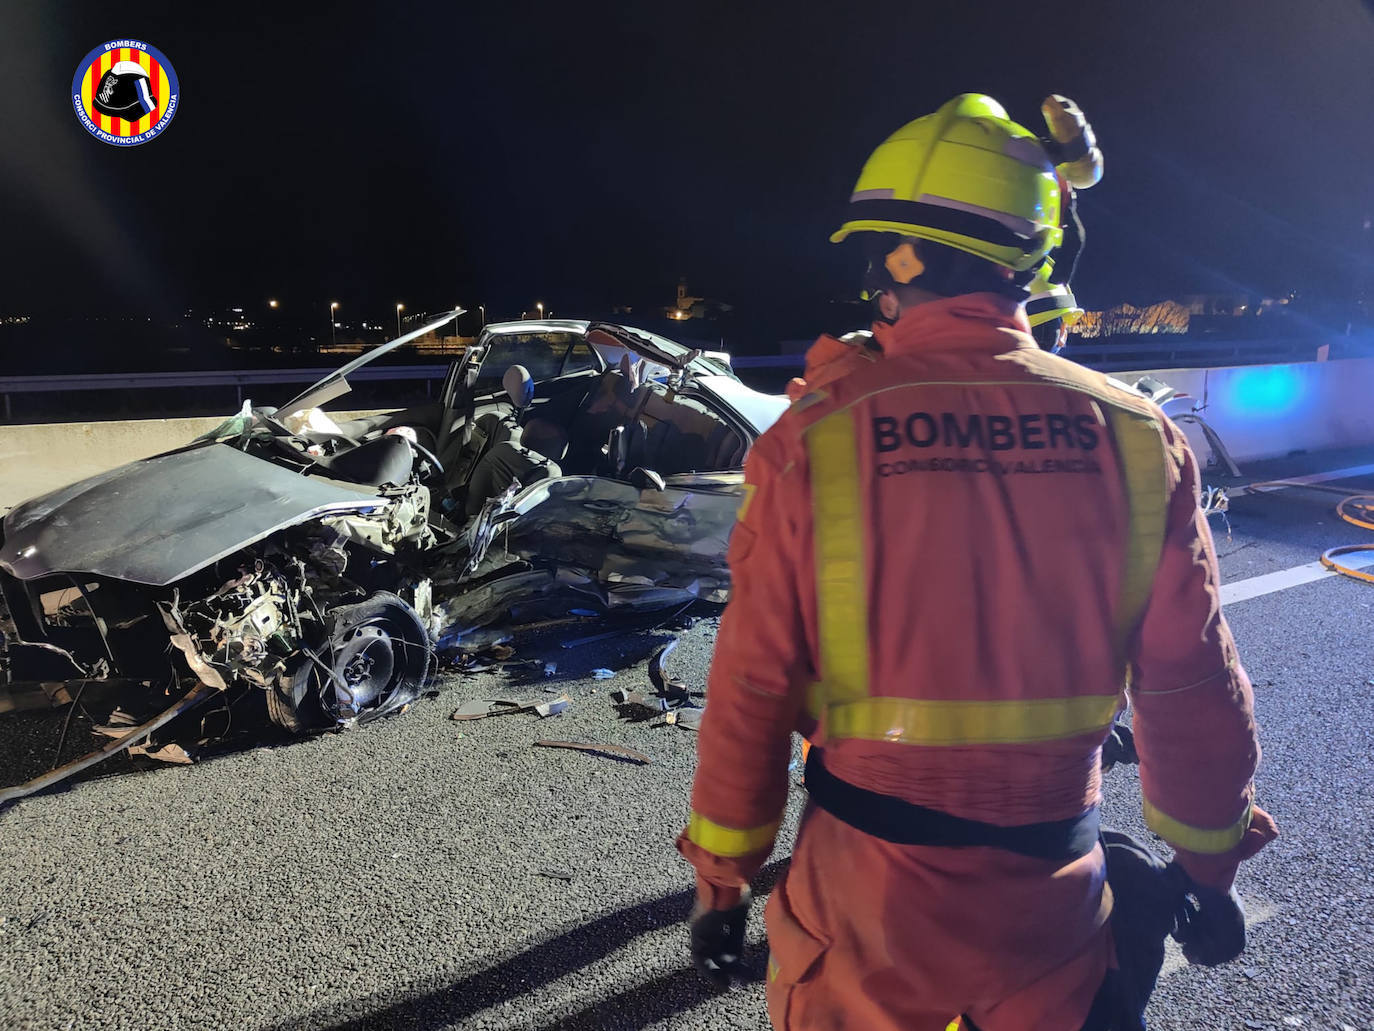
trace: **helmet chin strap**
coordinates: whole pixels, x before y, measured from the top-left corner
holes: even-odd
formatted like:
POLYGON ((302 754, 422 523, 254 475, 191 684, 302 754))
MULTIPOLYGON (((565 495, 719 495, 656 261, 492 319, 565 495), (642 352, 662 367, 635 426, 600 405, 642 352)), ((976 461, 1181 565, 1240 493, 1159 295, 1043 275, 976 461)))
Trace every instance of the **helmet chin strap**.
POLYGON ((872 295, 876 319, 891 325, 896 324, 902 312, 902 307, 900 301, 892 291, 880 291, 872 295))
POLYGON ((892 325, 900 318, 904 308, 896 289, 904 285, 935 297, 945 297, 972 292, 991 291, 1024 300, 1026 289, 1034 274, 1034 270, 1017 273, 965 254, 908 238, 900 238, 894 243, 883 243, 870 250, 864 279, 862 297, 873 301, 875 320, 892 325))

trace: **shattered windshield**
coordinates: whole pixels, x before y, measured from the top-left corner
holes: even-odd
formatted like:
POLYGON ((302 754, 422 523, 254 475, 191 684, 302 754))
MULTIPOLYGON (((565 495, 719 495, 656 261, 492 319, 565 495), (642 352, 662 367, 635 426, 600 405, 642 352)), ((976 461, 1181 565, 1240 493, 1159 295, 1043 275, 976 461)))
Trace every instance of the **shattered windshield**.
POLYGON ((252 427, 254 419, 251 406, 251 400, 247 400, 239 412, 224 421, 212 429, 194 438, 191 442, 193 444, 205 442, 219 442, 242 437, 252 427))

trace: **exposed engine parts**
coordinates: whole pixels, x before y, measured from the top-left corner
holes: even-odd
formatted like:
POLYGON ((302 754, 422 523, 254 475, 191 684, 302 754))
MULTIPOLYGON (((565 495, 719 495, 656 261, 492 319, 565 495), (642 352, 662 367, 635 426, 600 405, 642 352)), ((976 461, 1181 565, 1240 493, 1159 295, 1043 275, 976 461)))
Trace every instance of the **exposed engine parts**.
POLYGON ((378 492, 391 503, 373 512, 343 515, 325 521, 326 525, 334 527, 346 538, 371 547, 395 551, 420 551, 434 545, 436 536, 429 524, 430 492, 416 481, 399 487, 382 489, 378 492))
MULTIPOLYGON (((262 558, 204 598, 181 606, 176 599, 160 606, 174 646, 181 651, 189 668, 203 683, 224 690, 237 681, 266 691, 268 716, 283 728, 295 732, 352 724, 394 711, 414 700, 424 688, 432 671, 434 650, 430 631, 414 606, 393 592, 371 592, 342 578, 351 563, 346 544, 314 541, 306 556, 282 554, 282 567, 262 558)), ((422 609, 431 609, 429 581, 423 579, 407 589, 422 609)), ((360 558, 357 564, 366 569, 371 562, 360 558)))
MULTIPOLYGON (((261 687, 267 688, 283 672, 288 658, 300 648, 304 632, 296 612, 303 584, 292 585, 273 567, 259 559, 250 571, 229 582, 207 598, 187 605, 180 613, 179 626, 190 635, 206 664, 227 684, 233 677, 241 677, 261 687)), ((163 606, 164 615, 177 612, 175 603, 163 606)))

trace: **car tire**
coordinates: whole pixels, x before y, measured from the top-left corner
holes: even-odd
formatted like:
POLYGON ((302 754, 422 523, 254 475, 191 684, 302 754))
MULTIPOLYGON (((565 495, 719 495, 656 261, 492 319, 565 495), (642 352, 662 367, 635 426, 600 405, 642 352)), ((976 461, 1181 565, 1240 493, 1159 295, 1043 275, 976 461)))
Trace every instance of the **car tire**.
POLYGON ((280 675, 266 693, 267 712, 271 721, 292 734, 304 734, 327 727, 330 723, 320 702, 318 690, 318 673, 309 656, 297 656, 292 666, 280 675))

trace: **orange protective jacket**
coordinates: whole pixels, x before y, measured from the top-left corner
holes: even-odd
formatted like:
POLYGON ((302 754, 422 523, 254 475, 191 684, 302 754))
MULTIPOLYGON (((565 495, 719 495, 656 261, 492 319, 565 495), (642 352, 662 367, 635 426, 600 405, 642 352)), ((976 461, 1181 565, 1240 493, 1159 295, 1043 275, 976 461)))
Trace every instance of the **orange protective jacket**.
MULTIPOLYGON (((678 846, 696 868, 702 903, 727 908, 770 853, 786 795, 790 734, 795 729, 823 748, 831 773, 860 787, 969 819, 1007 826, 1072 818, 1100 801, 1099 751, 1129 679, 1147 824, 1170 842, 1194 877, 1222 887, 1273 829, 1251 800, 1258 750, 1250 687, 1219 606, 1217 567, 1209 528, 1197 505, 1198 468, 1184 437, 1153 404, 1037 347, 1015 302, 979 293, 920 305, 884 334, 881 358, 844 357, 839 374, 798 401, 755 445, 746 464, 747 495, 731 542, 732 600, 722 619, 701 733, 691 820, 678 846)), ((1101 850, 1064 865, 991 849, 894 845, 869 837, 813 807, 802 826, 789 876, 768 905, 773 977, 786 986, 807 978, 822 951, 831 984, 858 977, 878 1010, 825 1026, 887 1027, 891 1000, 929 999, 933 1012, 968 1012, 988 1029, 1026 1019, 1054 1026, 1040 1002, 1013 1014, 1017 998, 1058 999, 1081 1021, 1110 954, 1101 850)))
POLYGON ((791 379, 786 386, 786 393, 790 401, 795 402, 814 390, 820 389, 833 380, 844 376, 866 362, 872 362, 881 357, 880 348, 872 348, 858 341, 852 342, 823 335, 807 350, 803 376, 791 379))

